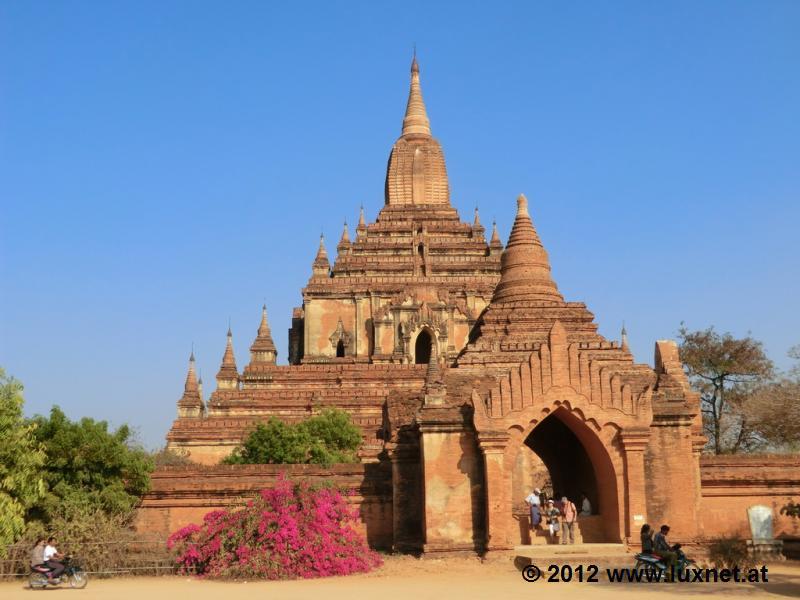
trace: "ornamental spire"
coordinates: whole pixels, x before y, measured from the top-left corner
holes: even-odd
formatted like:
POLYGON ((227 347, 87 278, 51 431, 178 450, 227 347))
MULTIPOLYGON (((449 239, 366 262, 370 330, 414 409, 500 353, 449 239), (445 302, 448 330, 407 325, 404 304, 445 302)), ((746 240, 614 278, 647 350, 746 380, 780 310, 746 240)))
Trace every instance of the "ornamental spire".
POLYGON ((277 352, 268 323, 266 305, 262 305, 262 315, 256 338, 250 348, 251 354, 251 363, 258 363, 258 362, 275 364, 277 352))
POLYGON ((431 137, 431 132, 430 125, 422 95, 420 83, 419 68, 415 51, 411 66, 411 80, 408 101, 402 129, 401 137, 409 137, 420 136, 431 137))
POLYGON ((330 275, 330 264, 324 242, 324 237, 321 233, 318 251, 312 265, 313 276, 322 276, 326 277, 330 275))
POLYGON ((494 243, 498 243, 502 245, 502 243, 499 236, 496 220, 493 223, 491 242, 494 243))
POLYGON ((629 351, 629 347, 628 334, 623 321, 621 332, 621 348, 624 350, 629 351))
POLYGON ((489 245, 490 251, 490 255, 496 256, 501 253, 503 249, 503 245, 498 232, 496 221, 493 221, 492 228, 492 234, 489 245))
POLYGON ((201 395, 200 386, 197 379, 195 364, 195 358, 192 350, 189 361, 189 366, 185 383, 183 395, 178 402, 178 414, 179 418, 189 418, 202 416, 203 412, 203 403, 201 395))
POLYGON ((501 257, 501 278, 495 291, 493 301, 524 300, 563 300, 551 275, 548 255, 543 246, 528 214, 528 205, 526 197, 520 193, 517 202, 518 206, 516 218, 504 252, 501 257))
POLYGON ((350 240, 348 226, 347 221, 344 221, 343 229, 341 238, 336 248, 340 251, 349 248, 350 244, 350 240))
POLYGON ((227 336, 226 348, 223 357, 221 366, 217 376, 218 388, 223 389, 228 389, 238 387, 238 371, 236 365, 232 342, 232 333, 229 325, 227 336))
POLYGON ((185 393, 190 392, 197 391, 198 387, 198 383, 196 373, 195 362, 195 358, 193 350, 190 355, 189 362, 189 366, 186 380, 184 389, 185 393))

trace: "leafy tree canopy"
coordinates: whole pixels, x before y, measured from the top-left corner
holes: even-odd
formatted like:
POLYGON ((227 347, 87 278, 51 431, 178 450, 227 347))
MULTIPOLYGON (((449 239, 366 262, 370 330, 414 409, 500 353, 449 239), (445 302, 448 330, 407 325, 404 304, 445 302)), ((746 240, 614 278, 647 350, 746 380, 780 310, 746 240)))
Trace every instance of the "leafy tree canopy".
POLYGON ((700 393, 705 432, 709 440, 709 446, 716 454, 760 450, 794 452, 800 450, 800 345, 790 349, 789 356, 799 361, 786 373, 776 373, 760 342, 749 336, 737 339, 728 333, 720 334, 712 328, 691 332, 683 325, 679 331, 681 357, 693 387, 700 393))
POLYGON ((49 417, 37 416, 32 419, 36 438, 46 451, 45 477, 50 490, 33 515, 47 520, 56 514, 66 511, 88 512, 100 510, 108 514, 122 514, 130 511, 149 486, 149 474, 153 468, 153 461, 148 453, 134 445, 130 428, 125 424, 113 431, 109 431, 107 422, 84 417, 79 421, 70 421, 59 407, 53 406, 49 417))
POLYGON ((35 435, 35 425, 24 422, 23 407, 22 385, 12 377, 7 377, 4 370, 0 367, 0 557, 5 556, 6 546, 17 540, 25 530, 25 513, 44 497, 46 487, 41 469, 45 461, 45 453, 35 435))
POLYGON ((222 461, 227 464, 301 464, 305 463, 326 465, 358 462, 357 451, 362 441, 361 430, 353 424, 348 414, 336 409, 326 409, 319 414, 297 424, 287 424, 273 417, 266 422, 258 424, 239 447, 227 458, 222 461))

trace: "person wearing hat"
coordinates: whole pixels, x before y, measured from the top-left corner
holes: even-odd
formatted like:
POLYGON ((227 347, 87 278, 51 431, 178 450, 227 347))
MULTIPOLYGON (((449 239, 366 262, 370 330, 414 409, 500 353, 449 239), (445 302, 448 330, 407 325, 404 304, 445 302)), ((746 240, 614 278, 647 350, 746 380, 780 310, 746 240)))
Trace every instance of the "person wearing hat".
POLYGON ((534 488, 533 492, 526 497, 525 502, 529 505, 530 513, 530 521, 531 529, 538 527, 541 522, 541 492, 539 488, 534 488))
POLYGON ((559 517, 561 513, 554 505, 554 501, 551 499, 547 501, 544 513, 548 527, 551 540, 560 529, 559 517))

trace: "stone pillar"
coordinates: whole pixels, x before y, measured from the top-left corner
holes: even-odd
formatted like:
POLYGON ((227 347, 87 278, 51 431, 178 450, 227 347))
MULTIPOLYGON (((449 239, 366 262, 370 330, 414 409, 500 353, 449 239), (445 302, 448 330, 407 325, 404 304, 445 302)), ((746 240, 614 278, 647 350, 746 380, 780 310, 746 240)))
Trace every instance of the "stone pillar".
POLYGON ((424 552, 474 552, 482 550, 484 533, 477 526, 481 519, 477 518, 482 510, 481 465, 474 433, 466 423, 460 407, 440 406, 425 406, 418 414, 424 503, 424 552))
POLYGON ((422 550, 422 494, 420 476, 420 454, 418 446, 406 443, 389 442, 386 446, 392 467, 393 527, 393 550, 403 552, 417 552, 422 550))
POLYGON ((644 453, 650 438, 650 433, 648 429, 629 429, 623 431, 620 435, 624 453, 625 468, 623 520, 624 526, 623 532, 629 543, 638 544, 640 539, 638 535, 642 525, 647 522, 647 504, 644 453))
POLYGON ((512 473, 505 466, 505 453, 509 439, 509 433, 502 431, 489 431, 479 433, 478 439, 484 459, 484 477, 486 508, 486 551, 495 551, 512 549, 511 534, 513 523, 511 493, 511 479, 512 473))
POLYGON ((699 465, 693 445, 692 415, 675 413, 655 415, 651 427, 651 439, 645 454, 647 500, 648 514, 656 531, 663 523, 671 526, 671 538, 674 542, 694 540, 698 538, 701 531, 699 473, 699 465))

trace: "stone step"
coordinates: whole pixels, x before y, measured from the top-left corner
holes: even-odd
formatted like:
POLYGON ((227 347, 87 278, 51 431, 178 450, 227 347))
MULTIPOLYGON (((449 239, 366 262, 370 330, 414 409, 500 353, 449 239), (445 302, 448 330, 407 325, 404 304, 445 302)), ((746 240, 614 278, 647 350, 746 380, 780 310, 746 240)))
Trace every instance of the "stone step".
POLYGON ((586 544, 558 545, 554 544, 542 545, 526 545, 516 546, 514 562, 518 568, 533 563, 545 570, 550 565, 570 565, 574 567, 580 565, 596 565, 601 569, 610 568, 634 567, 634 552, 629 552, 625 544, 601 543, 586 544))

